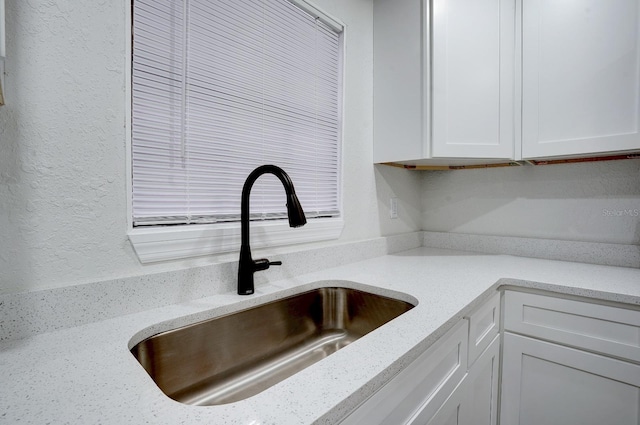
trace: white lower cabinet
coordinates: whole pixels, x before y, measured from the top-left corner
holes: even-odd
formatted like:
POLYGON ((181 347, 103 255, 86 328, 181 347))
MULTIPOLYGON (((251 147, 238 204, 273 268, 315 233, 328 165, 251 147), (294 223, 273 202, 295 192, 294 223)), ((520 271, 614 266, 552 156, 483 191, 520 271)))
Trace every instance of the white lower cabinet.
POLYGON ((397 425, 413 423, 413 418, 417 415, 424 417, 433 416, 457 386, 464 376, 467 368, 468 324, 467 320, 461 320, 458 324, 437 342, 423 353, 377 392, 355 409, 341 424, 346 425, 376 424, 385 425, 392 424, 397 425))
POLYGON ((497 406, 499 382, 499 368, 500 336, 497 335, 469 370, 467 374, 449 397, 435 414, 430 415, 420 412, 409 422, 413 425, 496 425, 498 415, 497 406))
POLYGON ((640 425, 640 366, 630 363, 539 340, 513 334, 507 332, 504 336, 501 413, 501 425, 640 425))
POLYGON ((364 402, 343 420, 342 425, 400 425, 404 424, 419 425, 495 425, 497 413, 498 377, 500 338, 498 330, 499 310, 499 293, 489 300, 464 319, 460 320, 455 326, 377 392, 364 402), (470 356, 468 352, 470 342, 477 348, 470 356))
POLYGON ((640 364, 640 310, 613 306, 543 295, 512 291, 505 291, 504 327, 507 331, 561 344, 607 356, 629 360, 640 364))
POLYGON ((466 381, 466 377, 465 377, 443 404, 436 412, 430 416, 425 414, 420 414, 409 422, 412 425, 465 425, 467 422, 464 415, 464 411, 467 400, 466 381))
POLYGON ((467 401, 465 405, 464 413, 465 423, 469 425, 496 425, 498 416, 499 375, 500 359, 500 336, 497 335, 486 350, 482 354, 469 370, 466 380, 467 393, 466 395, 467 401))
POLYGON ((469 319, 469 358, 468 363, 470 368, 478 358, 494 340, 494 337, 499 334, 500 320, 500 293, 497 293, 464 318, 469 319))
POLYGON ((501 397, 501 425, 640 425, 640 310, 530 293, 505 291, 501 397))
POLYGON ((640 425, 640 309, 611 303, 607 305, 553 296, 506 290, 503 299, 504 311, 500 310, 500 294, 496 294, 458 323, 438 341, 349 415, 341 424, 428 425, 572 425, 640 425), (503 318, 503 333, 498 332, 501 314, 503 318))

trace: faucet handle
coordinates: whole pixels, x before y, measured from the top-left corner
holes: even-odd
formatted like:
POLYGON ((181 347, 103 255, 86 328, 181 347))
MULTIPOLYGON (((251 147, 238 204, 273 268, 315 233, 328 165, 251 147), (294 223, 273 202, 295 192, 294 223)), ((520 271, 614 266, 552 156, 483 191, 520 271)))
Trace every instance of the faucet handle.
POLYGON ((282 261, 277 261, 271 262, 267 259, 256 259, 258 260, 254 260, 254 271, 259 271, 268 269, 272 265, 276 266, 282 265, 282 261))

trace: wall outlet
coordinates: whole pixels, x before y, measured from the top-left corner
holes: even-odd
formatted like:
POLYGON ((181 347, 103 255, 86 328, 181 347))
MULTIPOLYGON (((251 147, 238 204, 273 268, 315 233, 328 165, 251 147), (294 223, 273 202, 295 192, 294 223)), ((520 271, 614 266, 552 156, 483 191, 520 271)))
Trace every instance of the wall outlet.
POLYGON ((396 219, 398 218, 397 205, 398 199, 396 198, 390 198, 390 218, 392 219, 396 219))

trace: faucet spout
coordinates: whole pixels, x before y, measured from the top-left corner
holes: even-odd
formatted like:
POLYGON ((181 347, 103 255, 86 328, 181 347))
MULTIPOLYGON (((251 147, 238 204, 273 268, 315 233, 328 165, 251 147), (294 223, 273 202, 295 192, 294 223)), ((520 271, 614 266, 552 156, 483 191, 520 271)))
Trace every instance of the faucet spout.
POLYGON ((249 217, 250 195, 251 189, 256 180, 263 174, 268 173, 275 175, 282 183, 286 192, 287 204, 287 211, 290 227, 299 227, 306 224, 306 218, 304 212, 295 192, 293 184, 288 174, 279 167, 272 165, 262 165, 251 172, 245 181, 242 192, 241 209, 241 244, 238 273, 238 295, 248 295, 254 293, 254 273, 257 271, 266 270, 272 265, 281 265, 281 262, 271 262, 266 259, 253 260, 250 247, 249 217))

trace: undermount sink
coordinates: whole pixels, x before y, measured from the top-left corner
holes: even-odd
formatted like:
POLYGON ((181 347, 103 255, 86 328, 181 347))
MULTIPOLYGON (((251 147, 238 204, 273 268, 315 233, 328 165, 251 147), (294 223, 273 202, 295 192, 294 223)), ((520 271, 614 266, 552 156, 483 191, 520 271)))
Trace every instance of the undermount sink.
POLYGON ((339 287, 323 287, 233 313, 158 334, 141 341, 131 349, 132 353, 163 392, 173 400, 192 405, 216 405, 234 402, 253 396, 328 356, 414 307, 407 302, 354 289, 339 287))

